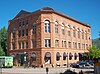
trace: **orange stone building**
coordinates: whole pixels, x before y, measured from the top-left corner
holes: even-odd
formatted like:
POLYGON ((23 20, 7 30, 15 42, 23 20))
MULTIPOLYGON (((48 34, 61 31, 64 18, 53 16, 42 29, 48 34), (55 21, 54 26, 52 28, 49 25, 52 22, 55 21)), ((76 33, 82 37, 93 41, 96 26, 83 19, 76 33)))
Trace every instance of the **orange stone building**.
POLYGON ((91 38, 90 25, 79 21, 73 18, 56 11, 54 9, 47 7, 45 7, 41 9, 34 12, 29 12, 22 10, 11 20, 9 20, 8 27, 8 41, 9 51, 9 55, 12 55, 14 58, 14 63, 15 65, 18 64, 18 60, 22 66, 24 64, 24 60, 26 60, 28 61, 30 65, 43 66, 49 65, 54 66, 62 66, 67 65, 68 67, 68 64, 82 60, 83 56, 82 55, 83 53, 88 52, 87 49, 90 46, 92 46, 91 38))

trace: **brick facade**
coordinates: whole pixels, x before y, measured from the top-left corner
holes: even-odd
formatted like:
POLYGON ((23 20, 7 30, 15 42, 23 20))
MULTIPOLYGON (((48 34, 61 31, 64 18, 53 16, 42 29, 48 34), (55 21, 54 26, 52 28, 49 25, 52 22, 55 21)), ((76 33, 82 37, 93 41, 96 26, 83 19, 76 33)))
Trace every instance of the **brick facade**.
MULTIPOLYGON (((90 25, 86 24, 83 23, 77 20, 65 15, 60 13, 56 11, 51 8, 46 7, 39 10, 31 13, 32 12, 21 11, 16 15, 14 19, 10 20, 9 19, 8 30, 8 38, 9 54, 14 56, 15 66, 18 62, 18 58, 21 58, 21 62, 22 61, 25 54, 23 53, 26 52, 27 54, 27 56, 29 63, 31 59, 33 52, 36 56, 36 60, 31 62, 33 63, 31 64, 39 66, 49 64, 56 66, 58 64, 62 65, 71 63, 79 61, 79 54, 81 54, 85 52, 89 52, 87 51, 87 47, 92 46, 91 39, 90 25), (45 31, 49 30, 49 26, 46 27, 48 29, 46 30, 45 27, 45 22, 46 20, 50 22, 49 24, 50 26, 50 32, 45 32, 45 31), (46 43, 45 39, 50 40, 50 47, 45 47, 46 43), (55 33, 55 22, 57 22, 58 32, 59 33, 55 33), (57 52, 59 52, 60 53, 59 60, 57 60, 57 52), (69 60, 69 56, 70 52, 73 56, 71 60, 69 60), (63 57, 64 51, 66 54, 66 58, 64 61, 63 57), (55 40, 58 40, 58 46, 55 46, 55 40), (74 59, 75 52, 77 55, 77 59, 74 59), (70 30, 70 36, 68 36, 68 30, 70 30), (28 29, 28 35, 25 34, 27 33, 26 29, 28 29), (78 39, 78 31, 79 31, 79 35, 80 37, 78 39), (71 47, 69 47, 69 46, 69 41, 71 45, 71 47), (63 34, 62 35, 62 30, 65 33, 63 34), (37 33, 33 34, 33 31, 37 33), (22 33, 23 31, 24 35, 23 37, 22 33), (35 43, 32 43, 32 41, 35 41, 35 43), (48 55, 45 54, 48 52, 48 55), (74 36, 73 34, 75 34, 75 38, 74 36), (79 45, 80 43, 80 47, 79 49, 79 45), (35 25, 35 27, 32 26, 35 25), (21 36, 18 35, 21 34, 21 36), (83 35, 83 40, 82 38, 83 35), (27 22, 28 20, 28 24, 27 22), (33 29, 34 27, 34 31, 33 29), (65 25, 62 25, 63 24, 65 25), (79 30, 78 29, 79 27, 79 30), (35 45, 37 46, 34 46, 35 45)), ((23 65, 23 62, 20 63, 23 65)), ((49 43, 49 41, 46 42, 49 43)))

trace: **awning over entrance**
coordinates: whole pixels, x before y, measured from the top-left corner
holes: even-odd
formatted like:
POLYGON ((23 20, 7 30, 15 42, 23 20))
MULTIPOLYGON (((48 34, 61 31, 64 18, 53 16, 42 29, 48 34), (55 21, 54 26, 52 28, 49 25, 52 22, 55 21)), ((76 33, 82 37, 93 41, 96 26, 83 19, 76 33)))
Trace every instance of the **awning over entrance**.
POLYGON ((50 52, 46 52, 45 55, 45 57, 50 58, 48 57, 52 57, 51 56, 50 52))
POLYGON ((60 53, 58 51, 56 54, 56 57, 61 57, 60 53))

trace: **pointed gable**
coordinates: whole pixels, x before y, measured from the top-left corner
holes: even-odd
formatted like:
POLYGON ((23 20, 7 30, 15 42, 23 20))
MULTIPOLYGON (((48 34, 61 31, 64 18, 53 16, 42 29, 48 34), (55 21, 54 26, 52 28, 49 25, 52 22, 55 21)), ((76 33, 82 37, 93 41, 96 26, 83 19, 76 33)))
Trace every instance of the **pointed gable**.
POLYGON ((27 12, 27 11, 22 10, 13 18, 15 19, 19 19, 17 18, 21 17, 31 14, 31 12, 27 12))

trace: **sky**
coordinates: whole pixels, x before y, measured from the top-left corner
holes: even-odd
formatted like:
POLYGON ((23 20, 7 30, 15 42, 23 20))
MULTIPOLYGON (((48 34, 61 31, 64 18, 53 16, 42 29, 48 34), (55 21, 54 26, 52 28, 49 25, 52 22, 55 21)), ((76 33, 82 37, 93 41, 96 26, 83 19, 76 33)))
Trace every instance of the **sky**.
POLYGON ((57 11, 72 17, 78 20, 87 24, 90 24, 91 26, 91 33, 92 39, 94 39, 100 37, 99 35, 100 27, 100 0, 0 0, 0 29, 5 26, 6 26, 7 29, 8 27, 8 22, 9 20, 14 18, 14 16, 16 16, 20 10, 25 10, 31 12, 33 12, 44 7, 50 7, 57 11))

